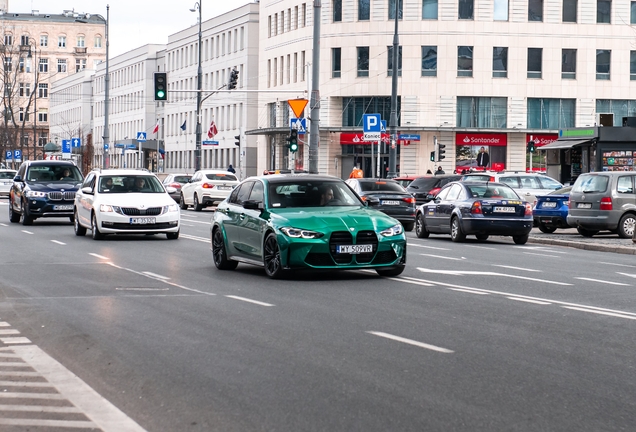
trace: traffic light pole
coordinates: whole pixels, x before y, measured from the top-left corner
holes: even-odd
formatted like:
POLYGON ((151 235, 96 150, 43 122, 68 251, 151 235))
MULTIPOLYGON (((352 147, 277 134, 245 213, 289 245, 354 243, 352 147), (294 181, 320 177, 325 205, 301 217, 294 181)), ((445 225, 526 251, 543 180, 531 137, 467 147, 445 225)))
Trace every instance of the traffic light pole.
POLYGON ((400 2, 399 0, 395 0, 395 26, 393 42, 392 71, 392 84, 391 101, 389 127, 390 129, 390 138, 391 144, 389 152, 389 171, 386 178, 395 178, 397 175, 396 169, 397 165, 396 161, 397 157, 397 101, 397 96, 398 76, 399 72, 398 61, 399 39, 398 34, 398 11, 400 2))
POLYGON ((195 143, 195 170, 198 171, 201 169, 201 161, 202 131, 201 116, 202 94, 202 23, 201 0, 198 3, 199 18, 198 39, 198 59, 197 82, 197 110, 196 114, 197 118, 195 143))

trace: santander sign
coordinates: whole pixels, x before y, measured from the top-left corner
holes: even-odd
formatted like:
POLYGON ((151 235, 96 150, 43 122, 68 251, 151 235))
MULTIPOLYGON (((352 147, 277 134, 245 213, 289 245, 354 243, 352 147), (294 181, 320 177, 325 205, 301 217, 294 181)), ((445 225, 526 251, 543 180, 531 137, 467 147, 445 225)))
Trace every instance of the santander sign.
POLYGON ((507 134, 491 133, 457 133, 456 134, 456 146, 507 146, 507 134))

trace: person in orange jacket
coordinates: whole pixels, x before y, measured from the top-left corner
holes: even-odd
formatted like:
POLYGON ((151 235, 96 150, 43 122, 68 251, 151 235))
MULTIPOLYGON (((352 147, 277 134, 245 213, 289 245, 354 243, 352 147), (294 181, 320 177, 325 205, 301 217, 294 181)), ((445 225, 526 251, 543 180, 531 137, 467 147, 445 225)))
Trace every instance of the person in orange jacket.
POLYGON ((363 171, 355 165, 349 177, 350 178, 363 178, 363 171))

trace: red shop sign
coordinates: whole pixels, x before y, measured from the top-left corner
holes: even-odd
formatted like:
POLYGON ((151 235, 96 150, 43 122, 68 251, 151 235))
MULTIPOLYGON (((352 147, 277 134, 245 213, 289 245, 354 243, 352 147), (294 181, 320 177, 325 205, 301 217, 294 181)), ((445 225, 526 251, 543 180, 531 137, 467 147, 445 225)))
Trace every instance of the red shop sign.
MULTIPOLYGON (((364 133, 360 132, 356 133, 340 133, 340 145, 363 145, 376 144, 377 141, 363 141, 364 133)), ((381 134, 381 141, 388 143, 390 139, 389 134, 381 134)))
POLYGON ((529 142, 531 139, 534 140, 536 147, 540 147, 551 143, 558 140, 558 134, 526 134, 526 142, 529 142))
POLYGON ((458 133, 456 135, 456 146, 507 146, 507 134, 491 133, 458 133))

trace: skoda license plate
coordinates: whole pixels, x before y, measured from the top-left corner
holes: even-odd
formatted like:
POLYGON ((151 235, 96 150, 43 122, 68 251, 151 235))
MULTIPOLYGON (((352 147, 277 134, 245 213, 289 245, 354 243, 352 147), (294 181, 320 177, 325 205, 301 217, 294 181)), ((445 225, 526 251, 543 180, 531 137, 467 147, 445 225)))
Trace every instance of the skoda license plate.
POLYGON ((156 218, 146 217, 139 217, 135 218, 130 218, 130 223, 134 225, 136 225, 155 224, 156 218))
POLYGON ((513 207, 501 207, 498 206, 494 207, 493 211, 497 213, 515 213, 516 209, 513 207))
POLYGON ((373 245, 368 244, 366 245, 340 245, 336 248, 337 253, 350 254, 373 253, 373 245))
POLYGON ((52 207, 54 211, 66 211, 73 210, 73 205, 56 205, 52 207))
POLYGON ((545 202, 542 204, 542 208, 555 208, 557 203, 555 202, 545 202))
POLYGON ((591 209, 592 205, 591 203, 578 203, 577 206, 577 208, 591 209))

